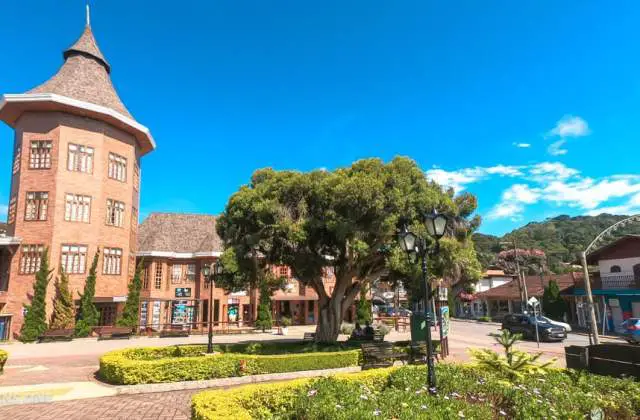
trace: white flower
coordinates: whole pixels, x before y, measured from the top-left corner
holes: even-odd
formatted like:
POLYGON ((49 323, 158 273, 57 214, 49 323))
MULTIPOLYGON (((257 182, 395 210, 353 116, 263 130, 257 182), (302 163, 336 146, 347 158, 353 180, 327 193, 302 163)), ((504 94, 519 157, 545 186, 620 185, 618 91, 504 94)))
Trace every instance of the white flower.
POLYGON ((444 398, 445 400, 449 400, 450 398, 449 397, 445 395, 444 398))
POLYGON ((373 415, 375 416, 379 416, 381 413, 382 412, 378 409, 377 409, 373 411, 373 415))
POLYGON ((465 416, 463 412, 464 411, 460 411, 459 410, 458 415, 460 418, 465 418, 465 416))
POLYGON ((506 416, 507 414, 504 410, 500 410, 499 413, 501 416, 506 416))
POLYGON ((540 391, 536 388, 534 388, 532 392, 537 395, 540 395, 540 391))
POLYGON ((310 390, 309 390, 307 395, 308 397, 312 397, 316 395, 317 394, 317 390, 313 389, 312 389, 310 390))
POLYGON ((408 407, 408 404, 404 402, 403 403, 402 401, 401 406, 405 408, 408 407))
POLYGON ((336 404, 336 409, 340 409, 343 408, 342 405, 338 404, 336 404))
POLYGON ((426 410, 427 408, 427 406, 425 405, 421 405, 421 409, 426 410))
POLYGON ((364 394, 363 393, 360 397, 361 400, 368 400, 368 396, 364 394))
POLYGON ((452 392, 450 395, 455 398, 459 398, 460 396, 461 395, 455 392, 452 392))

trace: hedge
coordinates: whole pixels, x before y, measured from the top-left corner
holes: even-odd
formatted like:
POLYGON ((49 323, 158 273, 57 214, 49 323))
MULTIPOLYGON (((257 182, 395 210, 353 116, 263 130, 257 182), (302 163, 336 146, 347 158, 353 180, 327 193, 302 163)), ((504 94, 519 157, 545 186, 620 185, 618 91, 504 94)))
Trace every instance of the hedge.
POLYGON ((521 382, 514 382, 471 365, 437 364, 438 396, 430 396, 426 387, 424 366, 413 366, 375 370, 326 378, 304 379, 286 382, 252 385, 226 390, 204 391, 192 396, 192 417, 196 420, 209 420, 225 418, 244 419, 279 418, 330 419, 389 418, 413 420, 418 419, 517 419, 546 418, 571 419, 596 418, 637 419, 640 413, 640 384, 631 380, 607 377, 560 369, 555 369, 545 375, 531 375, 521 382))
POLYGON ((351 350, 327 352, 297 353, 270 355, 231 353, 220 353, 209 356, 202 356, 204 346, 174 346, 170 347, 156 347, 119 350, 108 352, 100 358, 99 377, 110 384, 140 384, 200 380, 272 373, 348 367, 358 365, 361 358, 360 350, 351 350))
MULTIPOLYGON (((244 386, 232 389, 200 392, 192 397, 192 420, 228 419, 241 420, 249 420, 257 418, 266 418, 281 414, 285 415, 293 406, 293 402, 300 393, 307 390, 315 380, 310 378, 293 380, 285 382, 267 383, 244 386)), ((366 371, 350 374, 340 374, 334 377, 341 380, 360 383, 370 389, 381 390, 387 383, 390 373, 398 368, 387 368, 366 371)))
POLYGON ((2 372, 5 364, 8 358, 8 352, 5 351, 0 349, 0 373, 2 372))

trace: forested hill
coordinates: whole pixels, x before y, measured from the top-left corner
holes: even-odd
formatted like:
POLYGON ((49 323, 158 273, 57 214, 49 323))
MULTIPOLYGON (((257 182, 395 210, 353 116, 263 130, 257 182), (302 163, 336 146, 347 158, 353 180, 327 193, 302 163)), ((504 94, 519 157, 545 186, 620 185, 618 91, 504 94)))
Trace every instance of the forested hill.
MULTIPOLYGON (((542 222, 533 222, 500 237, 478 233, 474 235, 475 246, 481 262, 485 267, 493 262, 497 253, 504 249, 500 242, 511 241, 515 238, 518 248, 537 248, 542 250, 547 254, 550 268, 557 272, 562 270, 560 263, 575 261, 577 253, 581 251, 603 230, 614 223, 627 217, 622 215, 601 214, 597 216, 582 216, 572 217, 563 215, 548 219, 542 222)), ((626 226, 617 231, 615 236, 632 233, 640 234, 640 222, 626 226)))
POLYGON ((6 232, 7 227, 6 223, 2 222, 0 222, 0 234, 6 232))

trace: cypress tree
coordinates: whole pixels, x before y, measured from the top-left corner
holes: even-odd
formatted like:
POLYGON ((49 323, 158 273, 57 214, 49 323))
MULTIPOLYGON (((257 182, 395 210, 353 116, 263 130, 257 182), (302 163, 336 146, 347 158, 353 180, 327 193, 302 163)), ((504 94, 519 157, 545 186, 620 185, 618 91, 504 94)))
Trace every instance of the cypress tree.
POLYGON ((367 322, 372 322, 371 304, 366 299, 366 289, 362 288, 360 292, 360 298, 357 304, 356 312, 356 316, 357 322, 363 325, 367 322))
POLYGON ((563 317, 567 310, 567 305, 563 298, 560 295, 559 287, 556 281, 551 280, 545 288, 543 293, 542 306, 545 314, 551 318, 557 320, 562 320, 563 317))
POLYGON ((35 276, 36 280, 34 284, 34 291, 30 305, 25 305, 26 313, 20 333, 20 340, 24 342, 32 342, 36 340, 47 330, 46 315, 46 297, 47 287, 51 277, 51 271, 49 270, 48 253, 48 249, 45 249, 41 257, 41 262, 40 267, 35 276))
POLYGON ((81 295, 80 312, 80 319, 76 322, 75 331, 75 335, 78 337, 87 337, 91 332, 91 327, 96 326, 99 321, 99 313, 93 302, 95 294, 96 276, 97 267, 99 255, 99 250, 97 250, 94 256, 93 261, 84 288, 83 294, 81 295))
POLYGON ((75 326, 75 309, 72 295, 69 289, 69 281, 67 276, 63 269, 61 269, 60 277, 56 279, 55 287, 56 293, 50 329, 73 329, 75 326))
POLYGON ((122 316, 117 322, 117 326, 130 327, 138 326, 139 318, 140 293, 142 286, 142 277, 141 275, 143 267, 142 259, 137 267, 133 278, 128 287, 128 294, 124 309, 123 310, 122 316))
POLYGON ((263 332, 267 329, 272 329, 271 304, 271 291, 266 280, 264 278, 260 284, 260 297, 255 325, 257 328, 261 328, 263 332))

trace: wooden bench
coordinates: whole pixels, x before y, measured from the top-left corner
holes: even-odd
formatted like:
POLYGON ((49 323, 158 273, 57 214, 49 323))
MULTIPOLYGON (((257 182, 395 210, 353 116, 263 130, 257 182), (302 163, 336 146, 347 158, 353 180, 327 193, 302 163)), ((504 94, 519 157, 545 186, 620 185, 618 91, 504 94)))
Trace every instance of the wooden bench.
POLYGON ((315 339, 315 333, 309 332, 305 332, 304 334, 303 341, 314 341, 315 339))
POLYGON ((58 329, 54 330, 48 330, 43 333, 39 338, 39 342, 43 342, 66 341, 72 341, 74 334, 74 329, 58 329))
POLYGON ((95 330, 98 336, 98 340, 121 339, 129 339, 132 334, 132 328, 128 327, 120 327, 106 326, 104 327, 100 327, 95 330))
MULTIPOLYGON (((417 342, 415 343, 411 343, 409 349, 409 362, 412 364, 425 362, 427 357, 427 349, 426 342, 417 342)), ((434 346, 433 353, 436 360, 439 360, 440 354, 440 346, 435 343, 432 345, 434 346)))
POLYGON ((395 360, 406 361, 408 357, 407 353, 394 352, 393 345, 391 342, 368 342, 361 344, 361 348, 364 362, 362 369, 364 370, 373 368, 388 367, 392 366, 395 360))
POLYGON ((162 338, 169 337, 188 337, 189 335, 189 330, 184 328, 182 325, 172 325, 168 328, 165 328, 160 331, 160 335, 158 335, 162 338))

